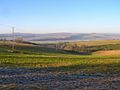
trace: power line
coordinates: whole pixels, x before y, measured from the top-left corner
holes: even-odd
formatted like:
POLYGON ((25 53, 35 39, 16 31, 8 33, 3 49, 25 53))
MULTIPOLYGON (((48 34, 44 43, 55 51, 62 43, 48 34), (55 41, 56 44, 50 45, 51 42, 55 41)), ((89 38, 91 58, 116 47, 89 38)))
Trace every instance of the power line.
POLYGON ((5 24, 0 24, 0 26, 5 26, 11 28, 12 32, 12 43, 13 41, 12 46, 12 52, 14 52, 15 48, 15 30, 14 26, 5 24))

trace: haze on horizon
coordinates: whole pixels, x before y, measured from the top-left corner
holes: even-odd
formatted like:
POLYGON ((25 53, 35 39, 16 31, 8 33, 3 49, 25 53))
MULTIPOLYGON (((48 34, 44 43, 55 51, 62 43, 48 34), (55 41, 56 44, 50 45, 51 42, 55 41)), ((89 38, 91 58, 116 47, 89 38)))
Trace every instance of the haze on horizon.
POLYGON ((120 33, 120 0, 0 0, 0 29, 0 33, 6 33, 11 31, 10 28, 10 27, 2 25, 1 24, 10 25, 15 27, 16 32, 29 33, 52 33, 61 32, 80 33, 120 33))

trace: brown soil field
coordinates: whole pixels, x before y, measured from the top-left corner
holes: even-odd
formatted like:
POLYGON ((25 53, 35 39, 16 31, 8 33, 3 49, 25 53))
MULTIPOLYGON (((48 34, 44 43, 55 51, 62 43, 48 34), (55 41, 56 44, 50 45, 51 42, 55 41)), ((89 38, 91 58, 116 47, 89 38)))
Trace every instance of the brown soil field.
POLYGON ((108 50, 106 51, 98 51, 93 54, 98 55, 103 55, 107 56, 112 55, 120 55, 120 50, 108 50))
POLYGON ((106 75, 102 74, 96 75, 83 75, 79 74, 61 73, 52 73, 48 71, 42 70, 38 70, 20 69, 21 68, 15 69, 5 68, 1 68, 0 71, 0 90, 120 90, 120 76, 118 75, 106 75), (20 71, 22 72, 19 72, 20 71))

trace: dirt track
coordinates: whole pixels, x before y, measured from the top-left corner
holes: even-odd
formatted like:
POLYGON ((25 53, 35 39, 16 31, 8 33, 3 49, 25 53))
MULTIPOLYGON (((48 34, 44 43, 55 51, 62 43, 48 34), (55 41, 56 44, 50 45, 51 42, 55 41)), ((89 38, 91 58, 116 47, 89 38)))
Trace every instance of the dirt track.
POLYGON ((32 69, 16 68, 17 69, 11 68, 0 68, 0 90, 120 90, 120 75, 109 76, 105 75, 84 75, 76 74, 58 73, 51 73, 50 71, 38 69, 32 69))

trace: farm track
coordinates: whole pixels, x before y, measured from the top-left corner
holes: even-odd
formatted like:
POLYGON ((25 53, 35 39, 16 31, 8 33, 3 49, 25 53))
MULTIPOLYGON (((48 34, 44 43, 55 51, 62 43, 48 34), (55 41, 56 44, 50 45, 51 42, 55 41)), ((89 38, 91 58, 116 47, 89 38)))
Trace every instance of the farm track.
POLYGON ((98 74, 90 75, 72 74, 68 73, 52 72, 48 71, 45 69, 36 69, 18 68, 0 68, 0 90, 120 90, 120 75, 100 75, 102 74, 96 75, 98 74))

